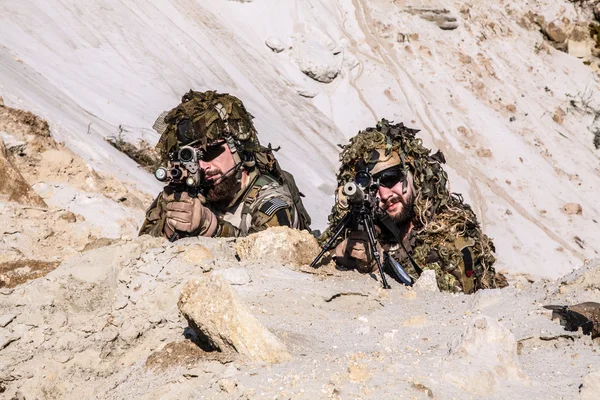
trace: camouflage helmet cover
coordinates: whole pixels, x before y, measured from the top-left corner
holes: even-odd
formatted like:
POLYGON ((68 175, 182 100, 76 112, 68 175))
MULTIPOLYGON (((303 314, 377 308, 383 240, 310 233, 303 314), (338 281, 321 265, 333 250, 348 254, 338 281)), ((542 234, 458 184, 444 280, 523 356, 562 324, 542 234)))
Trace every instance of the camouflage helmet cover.
POLYGON ((182 97, 182 102, 166 114, 163 119, 164 123, 164 129, 157 145, 157 149, 165 160, 178 146, 194 143, 204 147, 209 143, 221 139, 231 138, 237 141, 246 149, 252 149, 259 146, 257 133, 252 122, 253 117, 245 108, 241 100, 229 94, 221 94, 214 91, 199 92, 191 90, 182 97))
POLYGON ((440 151, 432 155, 428 149, 423 146, 421 139, 416 137, 418 130, 405 127, 402 123, 394 124, 382 118, 375 128, 367 128, 350 139, 350 143, 344 147, 340 156, 341 165, 337 176, 338 186, 342 186, 349 181, 353 180, 358 170, 365 169, 373 174, 382 171, 380 167, 398 163, 407 177, 409 171, 413 174, 415 186, 419 199, 426 199, 427 208, 425 217, 432 217, 440 207, 447 203, 449 195, 447 184, 447 175, 441 166, 446 160, 440 151))

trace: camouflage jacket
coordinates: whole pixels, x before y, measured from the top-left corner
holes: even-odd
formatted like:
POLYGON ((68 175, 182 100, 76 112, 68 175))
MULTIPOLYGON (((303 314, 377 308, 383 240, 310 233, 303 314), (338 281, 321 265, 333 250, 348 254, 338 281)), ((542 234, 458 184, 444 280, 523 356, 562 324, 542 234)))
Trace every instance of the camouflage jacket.
MULTIPOLYGON (((481 266, 475 257, 473 249, 474 241, 458 235, 452 243, 444 243, 444 247, 430 247, 424 258, 425 262, 416 265, 423 270, 434 270, 439 289, 443 291, 471 293, 476 290, 475 271, 480 270, 481 266), (445 262, 442 253, 459 251, 462 256, 458 260, 455 265, 451 262, 445 262)), ((418 237, 413 230, 404 239, 403 246, 393 238, 383 236, 379 241, 385 251, 395 258, 415 282, 419 278, 419 273, 411 260, 420 249, 418 237)))
MULTIPOLYGON (((389 266, 385 265, 384 251, 394 258, 411 277, 415 282, 419 277, 422 270, 431 270, 435 271, 438 288, 443 291, 471 293, 479 289, 501 287, 507 286, 506 280, 502 274, 496 273, 492 266, 486 267, 484 261, 476 249, 482 243, 477 243, 474 239, 459 235, 450 241, 446 240, 441 244, 424 243, 423 237, 429 237, 411 231, 400 244, 393 236, 382 234, 377 239, 382 262, 390 274, 389 266)), ((350 246, 343 243, 338 246, 348 246, 340 254, 336 247, 337 263, 349 268, 357 268, 364 272, 376 270, 376 263, 367 253, 365 261, 360 261, 350 255, 350 246)))
MULTIPOLYGON (((247 189, 238 195, 233 204, 224 210, 220 210, 209 203, 204 204, 217 216, 218 226, 214 237, 233 237, 244 236, 275 226, 285 226, 297 228, 299 223, 296 209, 289 191, 270 175, 254 172, 250 177, 250 184, 247 189)), ((161 192, 154 201, 146 213, 146 218, 140 230, 139 235, 148 234, 154 236, 164 236, 163 231, 166 218, 166 203, 161 192)))

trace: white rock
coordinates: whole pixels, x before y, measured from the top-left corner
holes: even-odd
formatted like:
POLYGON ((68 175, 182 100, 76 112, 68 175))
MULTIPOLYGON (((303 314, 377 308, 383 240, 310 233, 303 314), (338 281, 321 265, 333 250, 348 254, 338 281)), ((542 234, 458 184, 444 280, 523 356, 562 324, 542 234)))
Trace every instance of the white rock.
POLYGON ((417 290, 427 292, 439 292, 435 271, 431 270, 425 270, 414 284, 413 287, 417 290))
POLYGON ((308 98, 314 98, 318 93, 318 92, 305 89, 297 89, 296 91, 300 96, 308 98))
POLYGON ((513 334, 495 319, 485 316, 478 316, 470 321, 461 335, 455 338, 450 346, 450 358, 445 366, 444 377, 448 381, 464 390, 479 396, 490 394, 496 389, 496 385, 505 381, 519 381, 524 382, 529 379, 521 370, 518 359, 517 350, 517 343, 513 334))
POLYGON ((223 270, 217 271, 215 272, 220 275, 232 285, 244 285, 253 281, 250 276, 246 270, 242 268, 231 268, 223 270))
POLYGON ((278 53, 279 53, 285 50, 285 46, 279 39, 271 37, 272 38, 268 38, 265 42, 266 46, 270 48, 273 52, 278 53))

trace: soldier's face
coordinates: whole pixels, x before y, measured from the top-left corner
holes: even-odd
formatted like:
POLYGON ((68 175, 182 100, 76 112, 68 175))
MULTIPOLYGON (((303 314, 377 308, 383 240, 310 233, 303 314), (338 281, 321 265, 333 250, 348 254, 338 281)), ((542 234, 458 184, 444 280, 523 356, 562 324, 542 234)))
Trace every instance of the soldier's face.
POLYGON ((239 188, 239 183, 234 170, 235 162, 229 147, 225 142, 218 146, 209 146, 203 158, 199 163, 205 178, 213 183, 206 196, 207 200, 212 203, 217 203, 226 202, 232 198, 239 188))
POLYGON ((225 142, 217 146, 209 146, 205 158, 199 161, 200 167, 202 169, 204 177, 209 181, 218 182, 222 180, 223 175, 229 171, 236 165, 229 147, 225 142))
POLYGON ((406 189, 404 191, 402 175, 397 175, 396 181, 392 176, 385 181, 385 185, 380 183, 378 194, 380 199, 379 206, 398 224, 402 224, 411 220, 413 216, 414 197, 413 180, 412 173, 408 173, 406 189))

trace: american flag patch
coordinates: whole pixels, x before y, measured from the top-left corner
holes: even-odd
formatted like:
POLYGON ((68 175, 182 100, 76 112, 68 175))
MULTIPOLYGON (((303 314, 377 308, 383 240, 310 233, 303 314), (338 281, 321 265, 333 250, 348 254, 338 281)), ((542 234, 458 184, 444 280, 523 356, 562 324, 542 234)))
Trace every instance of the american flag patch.
POLYGON ((268 216, 271 216, 280 209, 289 207, 287 203, 281 199, 279 198, 273 198, 264 203, 259 210, 268 216))

